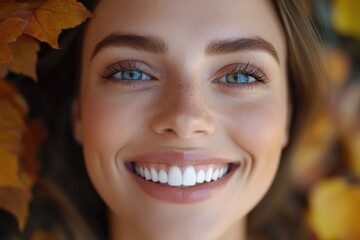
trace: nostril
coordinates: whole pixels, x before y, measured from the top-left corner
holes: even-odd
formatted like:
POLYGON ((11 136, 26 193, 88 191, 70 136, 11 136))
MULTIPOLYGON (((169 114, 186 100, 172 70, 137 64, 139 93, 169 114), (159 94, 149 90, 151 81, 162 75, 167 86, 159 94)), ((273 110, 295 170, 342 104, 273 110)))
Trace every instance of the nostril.
POLYGON ((167 128, 163 130, 164 133, 168 135, 176 135, 176 133, 173 129, 169 128, 167 128))

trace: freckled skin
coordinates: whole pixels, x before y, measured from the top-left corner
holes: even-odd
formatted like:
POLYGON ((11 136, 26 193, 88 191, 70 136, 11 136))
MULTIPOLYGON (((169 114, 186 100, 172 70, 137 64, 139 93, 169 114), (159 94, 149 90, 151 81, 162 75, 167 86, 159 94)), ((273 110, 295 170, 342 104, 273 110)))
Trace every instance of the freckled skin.
POLYGON ((266 0, 227 0, 223 1, 211 0, 184 1, 166 0, 151 1, 143 0, 101 0, 95 11, 95 17, 90 21, 85 34, 83 49, 81 86, 79 99, 74 102, 75 109, 74 134, 83 146, 87 169, 96 189, 109 207, 112 239, 239 239, 245 235, 241 227, 247 214, 261 199, 268 189, 276 172, 282 150, 287 141, 287 127, 289 120, 286 70, 287 62, 287 52, 283 30, 271 2, 266 0), (246 177, 239 171, 235 173, 222 191, 211 198, 194 204, 173 204, 154 199, 144 193, 133 181, 124 165, 124 161, 141 153, 164 150, 207 152, 221 157, 233 159, 247 159, 249 173, 246 177), (106 67, 119 59, 124 60, 129 59, 142 61, 159 73, 158 80, 147 85, 130 86, 102 82, 99 75, 106 67), (93 49, 99 41, 114 32, 159 36, 168 45, 169 53, 165 56, 127 48, 104 49, 91 60, 93 49), (225 87, 212 81, 222 67, 239 62, 253 64, 268 76, 270 82, 243 89, 225 87), (259 36, 271 43, 278 53, 280 64, 269 54, 263 51, 247 51, 206 57, 204 50, 209 40, 259 36))

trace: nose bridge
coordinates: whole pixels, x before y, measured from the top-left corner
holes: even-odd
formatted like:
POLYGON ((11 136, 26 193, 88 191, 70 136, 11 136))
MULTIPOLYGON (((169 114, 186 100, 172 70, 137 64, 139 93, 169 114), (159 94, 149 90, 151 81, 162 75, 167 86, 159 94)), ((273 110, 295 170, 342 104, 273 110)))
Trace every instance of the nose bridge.
POLYGON ((204 112, 204 108, 206 107, 205 98, 200 87, 197 86, 197 83, 191 82, 187 83, 179 82, 172 87, 171 86, 172 90, 168 91, 170 95, 168 97, 168 101, 170 109, 174 111, 178 111, 179 114, 182 114, 182 111, 189 112, 193 112, 195 115, 201 113, 199 112, 204 112))
POLYGON ((153 130, 159 134, 170 136, 175 136, 179 138, 188 138, 207 135, 212 133, 214 130, 214 124, 210 114, 210 110, 206 101, 206 97, 198 83, 191 81, 181 81, 168 85, 168 87, 160 101, 161 101, 159 108, 159 114, 154 118, 153 130))

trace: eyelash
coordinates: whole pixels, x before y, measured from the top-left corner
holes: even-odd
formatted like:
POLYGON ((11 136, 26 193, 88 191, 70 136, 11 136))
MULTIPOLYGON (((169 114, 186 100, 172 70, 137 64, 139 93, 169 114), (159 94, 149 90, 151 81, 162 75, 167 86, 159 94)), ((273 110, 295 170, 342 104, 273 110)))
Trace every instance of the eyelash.
POLYGON ((265 73, 261 70, 258 68, 254 66, 249 62, 246 64, 242 63, 238 63, 228 72, 220 77, 212 81, 215 83, 220 84, 225 87, 230 88, 236 88, 240 90, 242 89, 255 87, 255 85, 262 84, 266 85, 269 81, 269 79, 265 73), (254 78, 255 80, 254 82, 241 84, 233 83, 220 82, 219 79, 226 75, 233 74, 235 73, 239 73, 247 75, 254 78))
POLYGON ((109 81, 115 84, 125 84, 131 86, 138 85, 143 83, 147 81, 141 80, 120 80, 114 77, 115 74, 121 71, 130 70, 134 70, 138 71, 143 72, 151 78, 151 80, 156 80, 156 78, 151 75, 146 72, 148 71, 144 69, 139 61, 129 60, 124 60, 120 61, 117 61, 113 64, 112 64, 105 69, 104 73, 99 73, 100 80, 101 79, 107 81, 109 81))
MULTIPOLYGON (((255 85, 262 84, 266 85, 269 81, 269 79, 263 71, 258 68, 254 66, 249 62, 247 64, 241 63, 236 63, 232 69, 221 76, 212 81, 214 83, 219 84, 224 87, 229 88, 236 88, 240 90, 242 89, 255 87, 255 85), (254 78, 256 80, 253 82, 240 84, 236 83, 221 82, 218 80, 227 75, 236 73, 239 73, 247 75, 254 78)), ((131 60, 125 60, 123 61, 117 61, 109 66, 105 69, 104 73, 99 73, 100 79, 111 82, 115 84, 124 84, 130 86, 134 86, 146 83, 148 81, 140 80, 120 80, 114 77, 115 74, 121 71, 128 70, 134 70, 142 72, 149 76, 151 81, 157 79, 147 72, 139 61, 131 60)))

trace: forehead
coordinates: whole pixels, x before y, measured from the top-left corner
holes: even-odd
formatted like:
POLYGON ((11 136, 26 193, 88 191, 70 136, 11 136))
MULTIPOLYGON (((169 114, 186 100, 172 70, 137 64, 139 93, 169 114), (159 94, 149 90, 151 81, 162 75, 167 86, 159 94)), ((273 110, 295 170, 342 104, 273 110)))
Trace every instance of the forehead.
POLYGON ((170 52, 179 49, 200 49, 208 42, 213 39, 218 40, 230 38, 260 37, 273 44, 276 50, 279 52, 280 58, 285 58, 285 39, 282 26, 273 5, 272 1, 268 0, 165 0, 101 0, 95 10, 95 15, 88 25, 85 37, 85 49, 92 50, 99 41, 113 33, 135 34, 142 35, 153 35, 161 38, 165 40, 169 46, 170 52))

